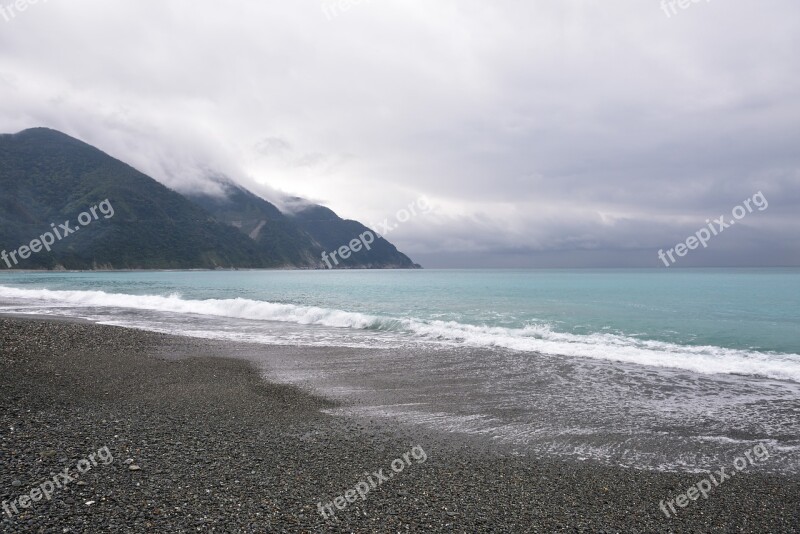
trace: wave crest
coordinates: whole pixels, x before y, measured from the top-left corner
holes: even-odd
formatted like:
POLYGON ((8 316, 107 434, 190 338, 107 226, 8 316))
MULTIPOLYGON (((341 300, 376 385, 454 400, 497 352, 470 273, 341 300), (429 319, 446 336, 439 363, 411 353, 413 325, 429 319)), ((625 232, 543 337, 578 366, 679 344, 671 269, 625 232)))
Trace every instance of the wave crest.
POLYGON ((677 368, 705 374, 714 373, 745 374, 800 382, 800 355, 767 353, 710 346, 695 346, 648 340, 608 333, 574 334, 554 331, 548 324, 532 324, 520 329, 411 318, 382 317, 341 310, 253 300, 243 298, 195 300, 185 299, 177 293, 165 296, 119 294, 100 291, 73 291, 38 289, 24 289, 0 286, 0 298, 63 304, 73 307, 106 307, 216 316, 251 320, 274 321, 339 328, 391 332, 424 340, 434 340, 477 347, 497 347, 527 352, 619 361, 643 365, 677 368))

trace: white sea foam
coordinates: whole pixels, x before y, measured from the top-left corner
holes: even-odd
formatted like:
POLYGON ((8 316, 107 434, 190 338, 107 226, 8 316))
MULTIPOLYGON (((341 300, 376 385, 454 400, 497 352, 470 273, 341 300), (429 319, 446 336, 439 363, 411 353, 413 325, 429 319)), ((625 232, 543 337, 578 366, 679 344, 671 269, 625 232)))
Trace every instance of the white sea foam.
POLYGON ((51 305, 78 307, 121 308, 267 321, 277 321, 305 325, 319 325, 328 327, 389 332, 408 337, 478 347, 498 347, 527 352, 620 361, 638 364, 683 369, 700 373, 722 373, 752 375, 800 382, 800 355, 766 353, 709 346, 694 346, 639 339, 616 334, 600 333, 581 335, 554 331, 547 324, 536 324, 520 328, 481 326, 445 321, 424 321, 419 319, 382 317, 340 310, 252 300, 243 298, 195 300, 185 299, 176 293, 167 296, 118 294, 99 291, 61 291, 42 289, 25 289, 0 286, 0 298, 51 305))

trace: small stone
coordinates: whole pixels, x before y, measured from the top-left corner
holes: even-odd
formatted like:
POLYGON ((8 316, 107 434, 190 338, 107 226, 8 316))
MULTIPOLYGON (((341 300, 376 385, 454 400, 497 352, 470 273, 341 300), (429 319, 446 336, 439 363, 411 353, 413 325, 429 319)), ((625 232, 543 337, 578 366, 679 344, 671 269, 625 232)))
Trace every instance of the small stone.
POLYGON ((85 505, 90 506, 96 503, 96 501, 90 500, 85 503, 85 505))
POLYGON ((20 487, 22 484, 23 483, 19 480, 16 480, 12 481, 12 486, 15 487, 20 487))
POLYGON ((141 470, 141 467, 137 465, 133 464, 132 464, 127 468, 131 471, 137 471, 141 470))

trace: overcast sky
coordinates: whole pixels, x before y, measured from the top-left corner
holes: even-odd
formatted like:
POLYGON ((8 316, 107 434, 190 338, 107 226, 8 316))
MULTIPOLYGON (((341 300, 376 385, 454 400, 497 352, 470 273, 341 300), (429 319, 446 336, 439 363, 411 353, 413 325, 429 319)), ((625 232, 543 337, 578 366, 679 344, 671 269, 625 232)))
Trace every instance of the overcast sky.
POLYGON ((180 191, 209 187, 202 178, 210 172, 221 172, 273 199, 281 193, 301 196, 326 205, 344 217, 376 225, 425 195, 433 209, 399 225, 385 237, 426 267, 663 266, 656 251, 672 247, 744 201, 761 190, 770 207, 750 213, 675 265, 800 265, 800 4, 795 0, 706 0, 665 11, 658 0, 505 0, 305 0, 212 2, 203 0, 41 0, 22 11, 0 11, 0 131, 10 133, 34 126, 53 127, 94 145, 180 191))

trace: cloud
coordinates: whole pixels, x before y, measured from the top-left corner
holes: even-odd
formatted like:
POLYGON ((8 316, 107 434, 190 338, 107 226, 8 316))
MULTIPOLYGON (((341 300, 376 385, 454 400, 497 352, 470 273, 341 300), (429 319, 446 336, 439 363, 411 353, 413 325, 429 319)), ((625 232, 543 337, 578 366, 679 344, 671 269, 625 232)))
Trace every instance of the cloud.
POLYGON ((692 260, 701 264, 796 263, 800 191, 800 72, 795 67, 800 41, 800 6, 790 0, 701 2, 668 18, 657 1, 590 4, 582 0, 485 2, 473 0, 351 2, 331 16, 330 2, 267 2, 244 0, 228 7, 202 0, 175 0, 157 6, 131 1, 76 0, 35 5, 8 22, 0 20, 0 131, 11 132, 33 126, 49 126, 84 139, 178 190, 216 192, 208 174, 224 174, 285 206, 288 197, 300 196, 324 203, 342 215, 366 222, 386 218, 424 193, 439 205, 435 213, 400 225, 389 237, 406 253, 426 263, 512 266, 560 263, 637 265, 655 257, 656 248, 676 243, 711 217, 720 215, 761 189, 771 207, 692 260))

